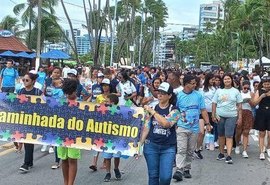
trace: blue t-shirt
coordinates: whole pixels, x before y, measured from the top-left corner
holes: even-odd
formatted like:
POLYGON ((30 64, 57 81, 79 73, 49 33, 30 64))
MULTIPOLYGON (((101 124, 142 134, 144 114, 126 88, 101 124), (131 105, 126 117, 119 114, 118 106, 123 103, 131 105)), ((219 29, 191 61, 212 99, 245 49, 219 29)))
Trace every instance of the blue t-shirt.
MULTIPOLYGON (((160 125, 153 116, 151 119, 151 120, 149 133, 147 137, 148 140, 150 140, 150 142, 153 142, 160 145, 167 145, 165 146, 171 145, 175 145, 176 143, 176 131, 175 124, 170 128, 165 128, 160 125)), ((178 108, 171 105, 169 106, 165 109, 161 109, 158 104, 155 107, 155 111, 159 113, 161 115, 165 117, 173 110, 178 108)))
POLYGON ((38 72, 38 76, 39 75, 36 81, 42 85, 43 86, 45 84, 46 74, 45 72, 38 72))
POLYGON ((18 71, 16 69, 12 68, 5 68, 1 70, 0 75, 2 79, 2 87, 15 87, 15 82, 16 80, 19 76, 18 71))
POLYGON ((191 93, 187 94, 183 91, 180 91, 177 96, 177 106, 180 110, 181 116, 179 120, 178 121, 177 126, 178 126, 191 131, 195 133, 198 133, 199 131, 199 116, 201 112, 202 109, 205 109, 205 103, 202 94, 197 91, 193 90, 191 93))
POLYGON ((52 97, 56 99, 58 99, 64 97, 64 94, 62 89, 60 88, 56 88, 55 86, 52 90, 52 97))
POLYGON ((94 84, 92 87, 92 102, 95 102, 96 101, 96 97, 101 94, 102 94, 102 86, 99 84, 94 84))

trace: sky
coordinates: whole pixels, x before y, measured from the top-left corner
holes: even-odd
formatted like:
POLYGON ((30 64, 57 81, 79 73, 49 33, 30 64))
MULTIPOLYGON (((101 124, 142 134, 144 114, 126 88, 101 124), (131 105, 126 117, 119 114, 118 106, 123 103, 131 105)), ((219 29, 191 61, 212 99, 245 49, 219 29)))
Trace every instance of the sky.
MULTIPOLYGON (((167 20, 168 26, 163 30, 176 31, 181 31, 183 26, 179 25, 171 25, 174 24, 185 24, 198 25, 199 21, 199 10, 200 4, 213 2, 213 0, 163 0, 168 8, 168 12, 169 16, 167 20)), ((76 28, 82 29, 81 24, 85 24, 85 20, 84 15, 83 8, 81 8, 83 5, 82 0, 64 0, 67 10, 73 23, 73 27, 76 28)), ((26 0, 0 0, 1 2, 0 21, 7 15, 15 16, 13 12, 13 7, 17 4, 26 2, 26 0)), ((69 28, 67 20, 65 17, 63 10, 60 3, 56 9, 56 14, 60 19, 60 24, 63 28, 67 29, 69 28)), ((111 5, 113 5, 116 0, 111 0, 111 5)), ((104 5, 105 0, 102 0, 104 5)))

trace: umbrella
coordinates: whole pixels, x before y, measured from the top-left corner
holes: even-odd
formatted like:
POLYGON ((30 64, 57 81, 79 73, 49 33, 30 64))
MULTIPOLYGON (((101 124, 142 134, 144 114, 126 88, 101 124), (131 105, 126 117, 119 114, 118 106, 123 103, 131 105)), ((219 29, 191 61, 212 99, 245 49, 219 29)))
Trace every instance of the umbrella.
POLYGON ((29 54, 29 57, 34 58, 36 57, 36 53, 33 53, 29 54))
POLYGON ((17 52, 16 57, 28 58, 32 58, 32 56, 31 56, 27 53, 24 51, 19 53, 18 54, 17 52))
POLYGON ((70 57, 69 55, 62 51, 58 50, 51 50, 51 51, 44 53, 41 54, 41 58, 56 59, 69 59, 70 57))
POLYGON ((18 56, 9 50, 7 51, 6 51, 0 54, 0 56, 7 57, 15 57, 18 56))

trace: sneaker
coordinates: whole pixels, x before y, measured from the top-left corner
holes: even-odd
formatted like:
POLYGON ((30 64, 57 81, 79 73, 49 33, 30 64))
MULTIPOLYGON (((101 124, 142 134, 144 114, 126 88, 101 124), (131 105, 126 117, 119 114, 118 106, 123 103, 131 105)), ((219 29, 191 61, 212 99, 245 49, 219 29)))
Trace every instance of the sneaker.
POLYGON ((260 160, 265 160, 265 154, 264 153, 260 153, 260 157, 259 155, 260 160))
POLYGON ((215 148, 219 148, 219 144, 216 142, 214 142, 214 146, 215 148))
POLYGON ((119 170, 120 169, 114 169, 115 174, 115 178, 118 180, 122 179, 121 178, 121 174, 119 170))
POLYGON ((104 182, 110 182, 111 178, 111 173, 107 173, 104 179, 104 182))
POLYGON ((224 160, 225 158, 224 154, 220 153, 217 158, 217 160, 224 160))
POLYGON ((41 149, 41 152, 45 152, 47 149, 47 145, 43 145, 41 149))
POLYGON ((242 154, 243 159, 244 158, 248 158, 248 155, 246 151, 243 151, 242 154))
POLYGON ((266 150, 268 157, 270 157, 270 149, 268 149, 266 150))
POLYGON ((49 148, 49 152, 50 154, 54 153, 54 148, 52 147, 49 148))
POLYGON ((184 177, 187 178, 192 178, 192 177, 189 170, 185 170, 183 174, 184 177))
POLYGON ((61 164, 57 163, 53 165, 52 164, 51 169, 57 169, 61 166, 59 165, 61 164))
POLYGON ((203 157, 200 151, 198 150, 197 152, 195 149, 194 154, 196 157, 196 158, 201 159, 203 159, 203 157))
POLYGON ((231 157, 229 156, 227 156, 225 162, 228 164, 233 164, 233 161, 231 157))
POLYGON ((203 146, 200 146, 199 151, 203 151, 203 146))
POLYGON ((173 180, 174 179, 177 181, 182 181, 183 180, 183 176, 181 172, 180 171, 176 171, 173 176, 173 180))
POLYGON ((240 148, 241 147, 237 146, 235 148, 235 154, 240 154, 240 148))
POLYGON ((29 169, 28 165, 24 164, 18 169, 22 172, 26 173, 30 170, 29 169))

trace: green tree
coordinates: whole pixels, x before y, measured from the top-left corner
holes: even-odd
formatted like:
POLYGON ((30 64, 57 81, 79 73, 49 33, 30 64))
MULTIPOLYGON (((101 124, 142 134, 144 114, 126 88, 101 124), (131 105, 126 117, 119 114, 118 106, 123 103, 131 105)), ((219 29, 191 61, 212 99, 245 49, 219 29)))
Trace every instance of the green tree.
MULTIPOLYGON (((26 41, 27 46, 28 46, 31 50, 30 45, 32 38, 32 28, 35 23, 37 17, 37 13, 33 10, 38 6, 38 1, 36 0, 27 0, 27 2, 25 3, 21 3, 14 6, 13 11, 18 17, 22 12, 21 18, 22 24, 24 26, 26 26, 27 23, 28 25, 28 37, 26 41)), ((45 15, 51 16, 55 14, 53 7, 57 5, 58 1, 59 0, 46 0, 42 1, 42 14, 45 15)))

